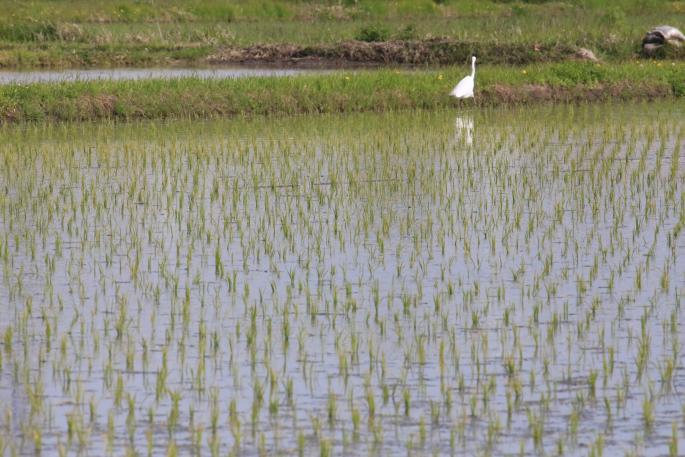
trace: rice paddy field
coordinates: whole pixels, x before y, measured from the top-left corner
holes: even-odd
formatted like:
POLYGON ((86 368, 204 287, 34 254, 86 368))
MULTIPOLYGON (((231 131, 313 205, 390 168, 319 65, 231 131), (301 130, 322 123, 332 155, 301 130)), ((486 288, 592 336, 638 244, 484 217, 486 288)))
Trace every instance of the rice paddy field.
POLYGON ((685 421, 682 296, 685 292, 685 106, 670 102, 420 111, 241 120, 4 125, 0 133, 0 455, 249 455, 682 455, 685 421))

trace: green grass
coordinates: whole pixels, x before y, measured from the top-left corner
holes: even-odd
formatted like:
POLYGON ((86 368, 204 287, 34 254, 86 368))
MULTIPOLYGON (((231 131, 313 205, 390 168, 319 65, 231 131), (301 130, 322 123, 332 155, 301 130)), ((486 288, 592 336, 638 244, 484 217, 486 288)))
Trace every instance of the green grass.
POLYGON ((663 22, 682 27, 685 21, 685 1, 621 0, 608 7, 602 2, 573 0, 556 2, 477 2, 470 0, 435 2, 431 0, 292 1, 245 0, 236 2, 171 0, 105 2, 100 0, 71 2, 39 0, 30 2, 1 1, 3 16, 0 20, 0 67, 10 68, 115 66, 128 65, 204 64, 214 55, 228 48, 244 48, 262 44, 309 46, 329 46, 355 39, 423 40, 438 37, 444 37, 467 46, 466 52, 486 53, 493 63, 504 62, 513 49, 529 51, 519 60, 525 62, 558 60, 559 56, 544 50, 560 46, 589 48, 606 60, 625 60, 638 53, 641 37, 651 27, 663 22))
POLYGON ((67 83, 0 86, 0 120, 9 121, 124 119, 170 118, 200 118, 218 116, 282 115, 421 109, 431 109, 452 106, 490 105, 558 101, 575 101, 613 99, 644 99, 682 96, 685 92, 685 67, 683 63, 670 61, 636 61, 622 64, 593 64, 577 62, 532 65, 523 67, 480 66, 476 78, 476 100, 457 101, 447 95, 456 82, 469 71, 466 66, 433 71, 376 70, 279 78, 249 78, 233 80, 206 80, 194 78, 170 80, 72 82, 67 83))

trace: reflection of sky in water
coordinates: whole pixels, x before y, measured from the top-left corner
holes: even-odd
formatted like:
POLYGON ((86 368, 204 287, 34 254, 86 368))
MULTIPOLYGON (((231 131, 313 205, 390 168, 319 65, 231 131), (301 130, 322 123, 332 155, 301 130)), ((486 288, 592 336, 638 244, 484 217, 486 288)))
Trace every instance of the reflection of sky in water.
MULTIPOLYGON (((521 440, 526 454, 535 453, 528 426, 531 415, 545 415, 543 447, 551 455, 562 438, 568 453, 585 455, 602 431, 606 455, 623 454, 643 430, 643 397, 651 389, 655 398, 655 426, 639 454, 666 454, 673 420, 682 425, 682 402, 660 384, 660 373, 682 332, 678 307, 685 275, 682 237, 669 239, 682 214, 683 182, 682 126, 616 114, 617 107, 587 108, 591 122, 573 118, 573 107, 519 116, 495 111, 454 120, 454 113, 369 116, 286 121, 253 135, 243 128, 238 139, 227 121, 208 134, 204 124, 147 124, 127 138, 126 126, 64 142, 42 134, 36 144, 2 146, 0 225, 8 255, 0 285, 1 337, 13 325, 13 354, 2 356, 0 411, 25 403, 25 380, 42 379, 46 408, 33 419, 42 426, 44 451, 66 442, 67 418, 81 411, 91 454, 105 453, 108 413, 113 415, 116 451, 127 447, 127 396, 119 408, 114 405, 117 381, 135 400, 135 449, 144 453, 150 426, 158 455, 165 455, 170 396, 154 397, 165 349, 169 390, 183 392, 175 440, 186 454, 193 439, 189 418, 205 427, 201 447, 208 454, 213 397, 217 399, 221 456, 235 443, 227 416, 233 399, 242 424, 242 451, 256 456, 262 431, 267 448, 294 454, 298 432, 305 433, 306 454, 319 454, 313 421, 341 454, 364 454, 374 447, 365 393, 374 393, 377 427, 383 427, 380 455, 405 453, 408 439, 419 446, 419 422, 425 422, 428 443, 417 452, 449 454, 451 434, 456 436, 455 454, 472 455, 486 447, 487 428, 499 420, 501 437, 493 444, 493 454, 517 453, 521 440), (651 339, 650 357, 642 383, 637 380, 635 359, 643 318, 651 339), (505 367, 510 358, 519 372, 521 402, 506 416, 516 391, 505 367), (253 437, 251 419, 256 379, 265 393, 253 437), (580 417, 576 448, 569 439, 569 418, 575 407, 580 417), (336 395, 338 421, 331 428, 327 420, 329 391, 336 395), (479 124, 477 148, 466 148, 452 137, 470 138, 475 121, 479 124), (351 410, 361 411, 360 440, 352 439, 351 410), (20 332, 29 296, 32 309, 25 336, 20 332), (589 398, 588 376, 597 373, 596 398, 589 398), (605 375, 610 346, 614 352, 614 371, 605 375), (47 321, 53 335, 48 353, 44 336, 47 321), (660 287, 664 267, 669 269, 670 284, 660 287), (411 407, 405 417, 404 390, 410 393, 411 407), (287 380, 292 380, 293 407, 287 399, 287 380), (96 403, 96 416, 90 424, 90 400, 96 403), (256 329, 255 353, 247 348, 256 329), (116 337, 120 317, 126 331, 116 337), (610 426, 604 398, 612 407, 610 426), (217 273, 217 251, 224 273, 217 273), (289 338, 284 348, 286 316, 289 338), (143 367, 144 347, 150 363, 143 367), (146 424, 149 411, 156 425, 146 424), (416 360, 425 350, 425 364, 416 360)), ((19 441, 17 424, 28 421, 26 406, 15 417, 9 439, 19 441)), ((677 368, 672 382, 677 392, 685 388, 685 373, 677 368)))
POLYGON ((0 71, 0 84, 8 84, 46 82, 108 80, 171 79, 185 78, 192 77, 206 79, 222 79, 252 77, 266 77, 293 76, 303 74, 320 73, 324 70, 280 69, 256 68, 222 68, 200 69, 171 69, 167 68, 153 69, 137 69, 126 68, 122 69, 105 69, 19 72, 15 71, 0 71))
POLYGON ((28 401, 24 386, 19 380, 13 378, 13 363, 9 360, 7 365, 0 374, 0 412, 2 419, 3 434, 18 436, 22 432, 21 427, 29 418, 29 408, 28 401))

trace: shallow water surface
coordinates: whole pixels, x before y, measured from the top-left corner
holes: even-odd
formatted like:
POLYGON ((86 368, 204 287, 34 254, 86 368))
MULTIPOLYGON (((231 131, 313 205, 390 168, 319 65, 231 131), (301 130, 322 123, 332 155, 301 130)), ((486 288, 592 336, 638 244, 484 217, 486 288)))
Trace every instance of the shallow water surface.
POLYGON ((237 68, 156 68, 140 69, 130 68, 108 69, 89 69, 46 71, 0 71, 0 84, 24 84, 44 82, 66 82, 100 80, 123 80, 192 78, 211 79, 223 79, 253 77, 274 77, 293 76, 315 72, 321 72, 325 70, 281 69, 235 67, 237 68))
POLYGON ((531 455, 544 454, 665 455, 685 435, 681 300, 685 289, 685 164, 683 107, 668 104, 547 107, 449 112, 231 121, 2 127, 0 190, 0 447, 7 454, 107 454, 303 455, 531 455))

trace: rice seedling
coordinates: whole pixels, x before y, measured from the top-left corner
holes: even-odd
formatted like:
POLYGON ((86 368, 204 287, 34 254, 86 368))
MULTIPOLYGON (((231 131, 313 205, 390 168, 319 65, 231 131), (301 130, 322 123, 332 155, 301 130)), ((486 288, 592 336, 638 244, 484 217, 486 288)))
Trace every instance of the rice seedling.
POLYGON ((471 148, 454 140, 452 115, 446 111, 273 119, 268 124, 252 120, 128 124, 3 126, 0 148, 0 276, 0 355, 0 433, 5 451, 63 449, 63 453, 175 455, 409 453, 474 455, 512 452, 509 443, 519 442, 522 455, 590 452, 607 455, 648 446, 663 454, 677 454, 678 429, 664 434, 660 424, 682 424, 682 411, 672 406, 682 385, 680 304, 685 266, 679 254, 685 210, 682 145, 685 129, 663 113, 682 114, 681 106, 661 103, 496 109, 473 113, 476 130, 471 148))

